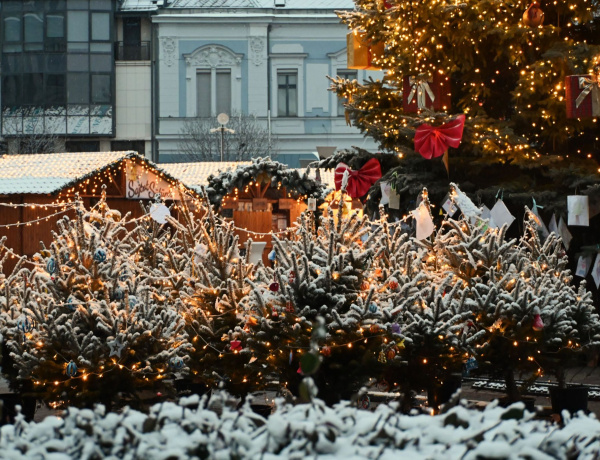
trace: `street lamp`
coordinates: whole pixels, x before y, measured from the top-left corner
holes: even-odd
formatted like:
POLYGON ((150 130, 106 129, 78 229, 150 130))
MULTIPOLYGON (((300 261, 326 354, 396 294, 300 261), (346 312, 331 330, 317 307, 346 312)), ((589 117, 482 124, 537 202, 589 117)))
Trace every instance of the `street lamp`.
POLYGON ((224 126, 229 122, 229 116, 225 113, 221 113, 217 116, 217 120, 221 127, 217 128, 210 129, 210 133, 221 132, 220 141, 220 161, 223 162, 224 156, 224 133, 227 132, 234 135, 235 131, 233 129, 229 129, 224 126))

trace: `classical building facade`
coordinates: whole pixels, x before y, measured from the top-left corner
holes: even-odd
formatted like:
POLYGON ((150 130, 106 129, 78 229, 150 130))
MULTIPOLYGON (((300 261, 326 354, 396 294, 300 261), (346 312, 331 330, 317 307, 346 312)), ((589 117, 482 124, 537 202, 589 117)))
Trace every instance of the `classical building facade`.
POLYGON ((317 146, 347 148, 354 145, 373 150, 375 145, 346 123, 342 104, 329 89, 328 74, 364 80, 371 72, 346 69, 346 27, 339 22, 334 10, 354 8, 352 0, 71 0, 2 0, 0 10, 2 21, 2 88, 1 92, 2 136, 10 142, 35 132, 50 133, 65 141, 65 150, 135 150, 158 162, 190 161, 180 150, 179 145, 185 121, 198 117, 206 118, 218 126, 216 118, 219 113, 251 115, 278 140, 279 160, 296 167, 300 158, 312 158, 317 146))

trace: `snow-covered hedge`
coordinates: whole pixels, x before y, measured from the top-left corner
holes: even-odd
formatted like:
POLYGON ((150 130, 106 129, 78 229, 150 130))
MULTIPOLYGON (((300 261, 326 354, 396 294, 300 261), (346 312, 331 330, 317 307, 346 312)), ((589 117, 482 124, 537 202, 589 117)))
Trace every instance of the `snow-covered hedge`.
POLYGON ((2 427, 0 433, 0 457, 4 459, 91 459, 118 458, 150 460, 159 459, 288 459, 321 458, 436 459, 519 458, 538 459, 597 458, 600 453, 600 422, 593 416, 580 415, 566 419, 563 427, 532 419, 533 415, 524 411, 520 403, 503 409, 492 403, 483 412, 460 406, 454 407, 447 413, 435 416, 422 415, 410 416, 397 413, 393 406, 381 405, 373 412, 359 410, 345 403, 329 408, 319 401, 309 405, 289 405, 281 403, 268 420, 254 413, 248 405, 237 411, 225 396, 219 395, 209 399, 195 396, 183 399, 177 404, 169 402, 153 406, 149 415, 126 408, 122 413, 104 414, 101 406, 94 411, 86 409, 70 409, 64 418, 50 417, 39 423, 29 423, 19 420, 16 424, 2 427))

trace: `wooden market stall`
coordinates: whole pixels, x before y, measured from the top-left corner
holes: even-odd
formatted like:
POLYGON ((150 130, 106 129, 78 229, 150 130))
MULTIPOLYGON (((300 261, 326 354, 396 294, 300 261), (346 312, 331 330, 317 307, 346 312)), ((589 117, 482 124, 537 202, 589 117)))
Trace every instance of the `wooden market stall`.
POLYGON ((209 201, 218 208, 222 216, 233 220, 241 245, 250 239, 255 242, 266 242, 266 247, 262 256, 264 261, 272 246, 272 233, 283 233, 294 224, 302 212, 309 208, 316 210, 324 201, 326 194, 326 186, 319 181, 308 176, 305 171, 287 168, 287 166, 272 160, 259 158, 249 164, 239 165, 235 170, 222 172, 208 178, 207 190, 209 201))
MULTIPOLYGON (((77 194, 87 210, 101 199, 102 186, 106 186, 107 204, 124 215, 129 212, 133 218, 142 216, 143 211, 139 200, 152 200, 159 194, 166 200, 179 198, 180 181, 132 150, 120 152, 63 153, 28 155, 5 155, 0 158, 0 236, 7 236, 6 246, 19 255, 31 256, 40 250, 40 241, 49 244, 58 219, 65 215, 75 217, 73 204, 77 194)), ((12 269, 16 260, 16 255, 4 268, 5 272, 12 269)), ((195 191, 184 186, 185 191, 197 196, 195 191)))

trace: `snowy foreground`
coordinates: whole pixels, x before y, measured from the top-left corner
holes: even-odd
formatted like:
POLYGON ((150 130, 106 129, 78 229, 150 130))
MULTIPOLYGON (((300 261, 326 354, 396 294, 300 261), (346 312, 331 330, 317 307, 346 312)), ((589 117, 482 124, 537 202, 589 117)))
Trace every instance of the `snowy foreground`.
POLYGON ((381 405, 373 412, 359 410, 346 403, 330 409, 317 400, 314 404, 291 406, 282 402, 268 419, 255 414, 247 404, 240 411, 230 407, 222 395, 210 399, 193 396, 181 400, 178 404, 167 402, 153 406, 149 415, 128 409, 119 414, 114 413, 104 414, 102 407, 92 410, 70 409, 64 419, 51 416, 39 423, 19 422, 0 428, 0 458, 5 459, 91 459, 114 458, 153 460, 210 458, 215 459, 302 459, 307 457, 357 459, 373 458, 384 459, 438 459, 517 458, 538 459, 597 458, 600 453, 600 422, 593 416, 580 415, 566 419, 564 427, 533 419, 533 415, 524 411, 520 403, 504 409, 492 402, 483 412, 459 406, 439 416, 397 414, 391 406, 381 405))

